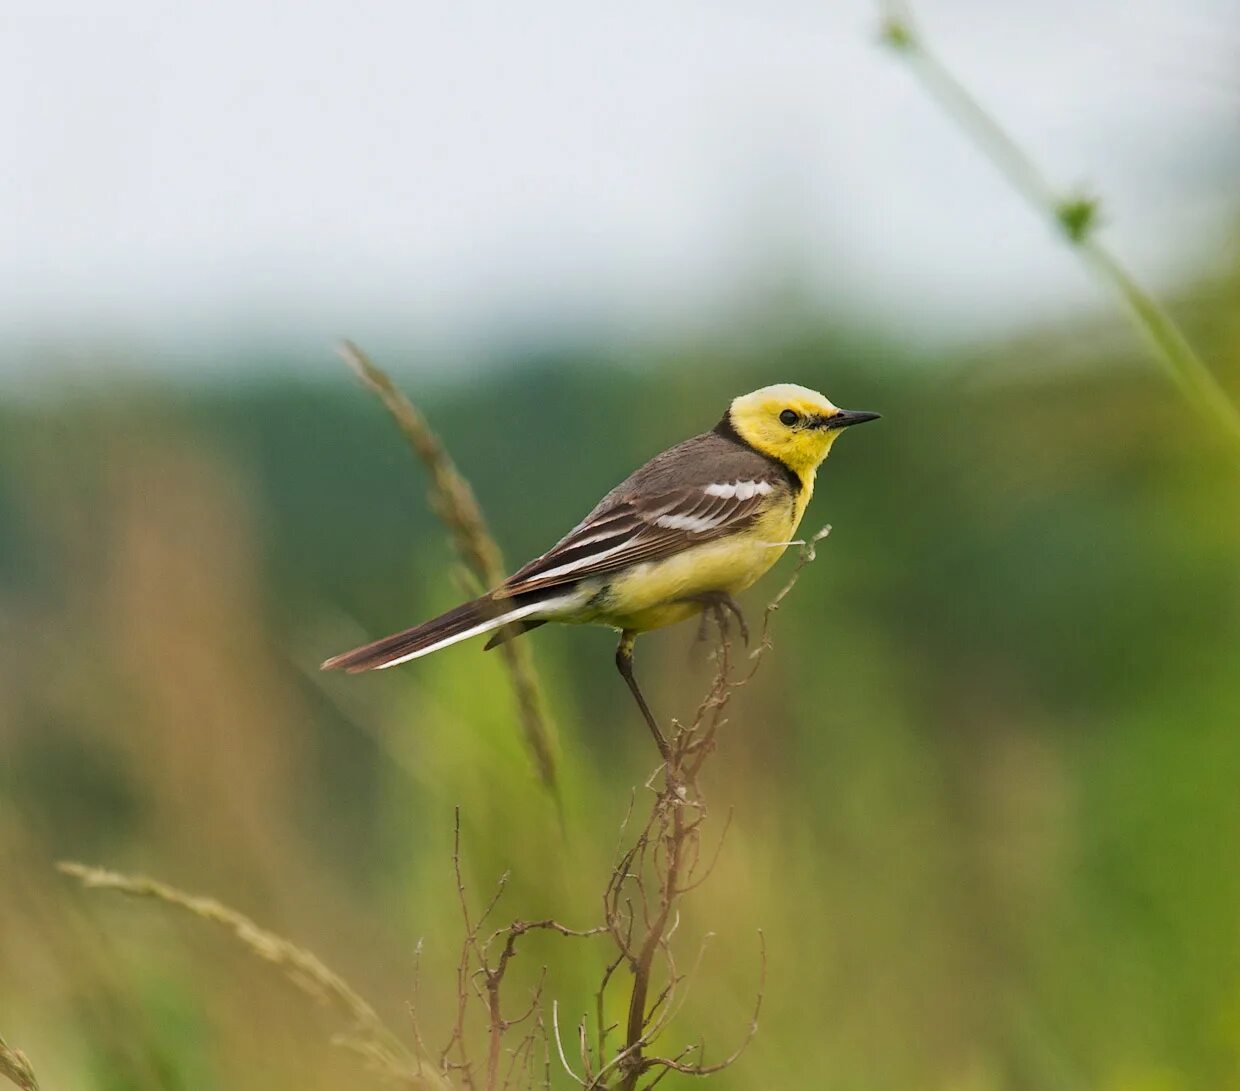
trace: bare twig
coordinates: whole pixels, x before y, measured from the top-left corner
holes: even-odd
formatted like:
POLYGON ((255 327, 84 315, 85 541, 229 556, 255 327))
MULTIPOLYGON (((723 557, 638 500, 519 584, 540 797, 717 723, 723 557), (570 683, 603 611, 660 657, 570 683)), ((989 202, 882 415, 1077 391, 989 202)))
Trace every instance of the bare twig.
MULTIPOLYGON (((422 413, 395 385, 389 375, 370 360, 354 343, 346 341, 340 347, 340 354, 372 392, 378 396, 414 452, 431 475, 430 500, 433 510, 451 533, 455 548, 481 589, 496 588, 507 575, 501 553, 472 490, 422 413)), ((524 738, 541 781, 550 791, 556 791, 556 754, 553 728, 543 706, 534 666, 526 644, 510 639, 499 646, 516 699, 524 738)))
POLYGON ((647 1067, 660 1067, 695 1076, 704 1076, 716 1073, 729 1067, 736 1062, 749 1046, 757 1032, 764 998, 767 967, 767 958, 764 934, 759 930, 760 956, 759 983, 754 1009, 744 1038, 732 1054, 720 1061, 708 1065, 701 1061, 692 1065, 685 1064, 677 1058, 667 1058, 653 1057, 648 1060, 647 1067))
POLYGON ((302 990, 341 1009, 352 1022, 351 1032, 337 1040, 370 1059, 384 1076, 411 1086, 446 1091, 451 1085, 438 1074, 426 1069, 383 1022, 368 1001, 311 952, 257 925, 252 919, 212 898, 198 897, 144 876, 134 876, 72 862, 57 863, 58 870, 79 880, 86 888, 110 890, 136 897, 150 898, 181 909, 230 931, 253 954, 277 967, 302 990))
POLYGON ((39 1091, 39 1085, 34 1072, 27 1057, 19 1050, 9 1046, 0 1036, 0 1076, 4 1076, 24 1091, 39 1091))
POLYGON ((564 1049, 559 1026, 558 1013, 558 1001, 553 1001, 552 1010, 553 1034, 560 1060, 565 1072, 576 1082, 582 1086, 586 1086, 586 1081, 574 1071, 568 1062, 564 1049))
POLYGON ((996 166, 1034 209, 1049 218, 1092 270, 1120 296, 1133 323, 1147 341, 1157 361, 1193 407, 1233 442, 1240 446, 1240 410, 1171 316, 1096 236, 1099 219, 1099 200, 1087 194, 1057 191, 1025 151, 926 44, 903 0, 879 0, 882 16, 881 39, 899 55, 905 58, 926 90, 996 166))
MULTIPOLYGON (((716 864, 731 815, 707 864, 702 867, 701 830, 709 814, 699 781, 705 761, 713 751, 726 709, 735 691, 753 678, 771 644, 771 619, 792 590, 806 565, 814 561, 816 545, 831 532, 827 525, 803 543, 798 561, 785 584, 765 609, 759 642, 742 677, 732 678, 732 653, 725 613, 716 614, 720 637, 714 680, 692 719, 684 725, 673 721, 668 757, 646 784, 655 796, 649 817, 617 861, 604 897, 605 918, 618 954, 606 969, 596 998, 596 1049, 601 1066, 585 1086, 635 1091, 645 1074, 660 1069, 645 1085, 651 1087, 669 1070, 702 1077, 727 1067, 739 1057, 756 1031, 764 985, 760 985, 749 1032, 736 1053, 714 1064, 687 1061, 688 1049, 671 1056, 645 1055, 649 1047, 661 1035, 681 1009, 689 982, 701 961, 701 951, 688 975, 678 971, 670 942, 679 922, 679 900, 708 878, 716 864), (633 975, 620 1047, 607 1058, 607 1039, 612 1029, 604 1019, 604 996, 618 966, 626 962, 633 975), (665 962, 667 971, 655 971, 665 962)), ((762 974, 765 979, 765 946, 763 942, 762 974)))
MULTIPOLYGON (((457 1013, 451 1037, 440 1054, 442 1068, 459 1070, 467 1088, 477 1087, 479 1078, 486 1091, 499 1091, 511 1083, 519 1056, 525 1055, 533 1064, 533 1049, 542 1019, 521 1040, 512 1054, 506 1073, 502 1072, 505 1037, 511 1029, 527 1022, 538 1013, 546 978, 546 967, 542 970, 525 1009, 517 1016, 505 1016, 503 998, 505 979, 521 938, 533 931, 547 931, 567 938, 589 938, 607 932, 606 924, 586 929, 574 929, 550 917, 531 921, 517 920, 497 929, 484 939, 480 929, 495 909, 506 888, 509 872, 501 876, 497 889, 476 920, 471 911, 462 869, 460 808, 454 813, 453 866, 458 902, 465 930, 457 972, 457 1013), (476 1075, 469 1058, 466 1039, 466 1023, 471 996, 476 997, 484 1009, 487 1040, 487 1060, 481 1076, 476 1075), (448 1060, 455 1049, 457 1060, 448 1060)), ((531 1080, 535 1077, 531 1068, 526 1074, 531 1080)))
POLYGON ((739 686, 748 682, 756 672, 761 661, 774 644, 769 633, 773 617, 796 585, 804 569, 817 558, 817 545, 829 536, 832 530, 831 524, 825 524, 801 545, 797 560, 787 580, 764 610, 762 627, 757 645, 749 655, 754 664, 749 674, 735 684, 739 686))
POLYGON ((468 1011, 471 957, 477 946, 477 926, 472 923, 462 873, 460 854, 460 807, 454 810, 453 868, 458 899, 465 931, 457 967, 457 1002, 456 1017, 449 1040, 440 1052, 440 1067, 445 1071, 456 1069, 462 1072, 466 1086, 472 1088, 474 1084, 465 1031, 468 1011), (456 1063, 448 1060, 455 1046, 459 1059, 456 1063))
POLYGON ((419 1076, 422 1072, 422 1059, 429 1056, 430 1052, 424 1039, 420 1024, 421 998, 421 965, 423 949, 423 941, 420 937, 415 948, 415 954, 412 997, 407 1006, 411 1030, 416 1048, 416 1057, 419 1076))

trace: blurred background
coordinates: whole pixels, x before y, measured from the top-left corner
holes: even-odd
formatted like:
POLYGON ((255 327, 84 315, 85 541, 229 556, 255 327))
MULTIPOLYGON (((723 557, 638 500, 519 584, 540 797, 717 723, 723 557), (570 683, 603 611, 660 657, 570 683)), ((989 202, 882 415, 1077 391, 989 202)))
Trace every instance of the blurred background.
MULTIPOLYGON (((322 955, 402 1029, 421 937, 423 1025, 440 1042, 451 1024, 459 925, 451 867, 452 806, 462 806, 467 879, 479 892, 513 869, 501 915, 595 924, 619 824, 654 755, 613 667, 610 633, 547 628, 529 638, 559 737, 565 824, 531 771, 501 662, 472 643, 377 677, 319 676, 321 658, 454 604, 459 568, 399 433, 331 351, 347 335, 391 369, 428 414, 474 487, 510 563, 541 551, 649 454, 716 422, 734 393, 791 380, 885 417, 836 447, 806 521, 835 528, 775 623, 776 652, 736 703, 708 780, 712 803, 736 816, 716 874, 685 906, 683 952, 718 934, 671 1038, 729 1051, 749 1021, 763 928, 770 968, 760 1034, 718 1089, 1223 1091, 1240 1077, 1240 467, 1162 376, 1109 297, 877 43, 877 12, 865 3, 412 4, 175 7, 55 2, 0 13, 5 292, 0 341, 0 1033, 27 1052, 48 1089, 367 1087, 355 1059, 328 1044, 335 1024, 283 980, 201 922, 78 888, 51 869, 63 857, 144 872, 220 898, 322 955)), ((1240 399, 1240 14, 1231 0, 1050 0, 1035 7, 927 0, 916 9, 929 40, 1056 180, 1103 195, 1104 237, 1167 302, 1228 389, 1240 399)), ((688 625, 647 638, 638 666, 663 716, 691 713, 710 676, 688 625)), ((549 960, 548 996, 585 1011, 608 950, 532 943, 521 982, 549 960)), ((745 598, 754 619, 789 563, 745 598)))

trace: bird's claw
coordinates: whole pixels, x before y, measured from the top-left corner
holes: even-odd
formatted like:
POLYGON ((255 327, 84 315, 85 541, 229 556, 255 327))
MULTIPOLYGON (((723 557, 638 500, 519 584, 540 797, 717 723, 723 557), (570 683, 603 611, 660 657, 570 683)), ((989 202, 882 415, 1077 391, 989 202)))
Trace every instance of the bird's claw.
POLYGON ((744 644, 748 647, 750 638, 747 622, 739 605, 731 595, 724 595, 720 600, 721 607, 732 614, 735 618, 744 644))
POLYGON ((696 641, 700 642, 705 636, 706 617, 708 611, 714 618, 720 630, 721 636, 726 639, 729 627, 727 614, 734 616, 743 641, 748 647, 750 638, 748 626, 740 606, 730 594, 720 592, 693 597, 687 601, 701 602, 705 608, 700 619, 696 641))

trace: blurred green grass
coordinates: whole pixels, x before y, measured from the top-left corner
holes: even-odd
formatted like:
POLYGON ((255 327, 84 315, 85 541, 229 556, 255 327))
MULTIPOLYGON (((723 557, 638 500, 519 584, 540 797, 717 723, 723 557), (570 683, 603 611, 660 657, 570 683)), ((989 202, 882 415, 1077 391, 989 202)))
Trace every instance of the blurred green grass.
MULTIPOLYGON (((825 467, 806 525, 836 528, 775 623, 776 649, 755 685, 738 698, 710 779, 712 804, 737 813, 717 874, 686 906, 684 952, 707 930, 719 933, 672 1040, 704 1034, 717 1055, 739 1040, 750 1015, 760 927, 771 957, 761 1032, 741 1064, 713 1081, 726 1088, 1182 1090, 1240 1088, 1240 562, 1238 468, 1127 340, 1103 337, 989 346, 963 359, 917 358, 873 338, 804 328, 737 346, 691 345, 616 368, 604 353, 526 361, 464 385, 413 389, 474 487, 510 559, 537 553, 588 510, 603 490, 659 448, 713 424, 734 392, 791 379, 884 414, 883 423, 842 441, 825 467)), ((466 872, 475 892, 514 870, 501 915, 595 924, 620 821, 654 756, 612 666, 606 632, 547 628, 530 637, 562 742, 567 833, 531 773, 500 663, 471 644, 377 678, 319 678, 313 666, 361 633, 386 633, 454 602, 454 557, 424 503, 422 476, 379 408, 342 373, 338 381, 260 381, 225 389, 85 389, 4 408, 0 429, 0 754, 0 1030, 29 1054, 46 1088, 360 1087, 365 1076, 327 1044, 329 1021, 227 941, 145 905, 115 904, 72 888, 50 866, 64 855, 153 874, 192 891, 213 894, 325 957, 400 1027, 419 937, 424 937, 423 1020, 436 1041, 447 1030, 459 931, 451 872, 452 806, 463 807, 466 872)), ((690 714, 709 679, 685 625, 639 644, 639 665, 662 716, 690 714)), ((607 953, 534 936, 515 971, 526 984, 550 961, 549 993, 567 1011, 585 1011, 607 953)), ((1240 388, 1237 281, 1188 297, 1184 312, 1225 383, 1240 388)), ((779 583, 774 577, 746 597, 752 615, 779 583)))

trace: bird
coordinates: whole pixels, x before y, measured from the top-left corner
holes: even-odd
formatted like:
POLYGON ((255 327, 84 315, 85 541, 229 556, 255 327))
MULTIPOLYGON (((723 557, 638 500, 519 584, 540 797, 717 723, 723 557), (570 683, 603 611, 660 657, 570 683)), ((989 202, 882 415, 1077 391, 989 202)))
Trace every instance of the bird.
POLYGON ((615 662, 665 760, 669 746, 633 673, 636 636, 712 611, 723 628, 731 613, 747 638, 743 614, 734 598, 770 569, 790 545, 812 495, 818 469, 845 428, 880 418, 877 412, 842 410, 820 393, 800 385, 780 382, 734 398, 716 426, 655 456, 605 495, 589 514, 553 546, 484 595, 413 627, 325 660, 321 668, 352 673, 394 667, 488 632, 487 650, 549 622, 604 625, 620 632, 615 662))

